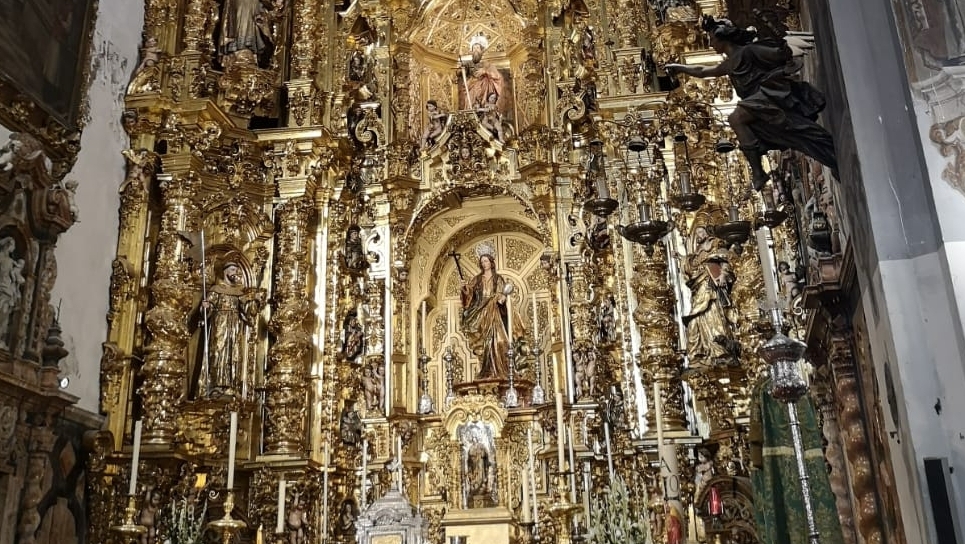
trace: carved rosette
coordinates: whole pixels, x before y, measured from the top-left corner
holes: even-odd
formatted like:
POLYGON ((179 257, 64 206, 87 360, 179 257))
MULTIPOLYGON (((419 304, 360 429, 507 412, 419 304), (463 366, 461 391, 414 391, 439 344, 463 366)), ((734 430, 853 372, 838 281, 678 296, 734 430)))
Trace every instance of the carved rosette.
POLYGON ((185 248, 178 232, 188 228, 188 218, 194 210, 193 198, 200 184, 193 172, 164 178, 161 184, 164 205, 157 249, 157 267, 151 289, 155 305, 145 313, 145 324, 151 340, 146 349, 147 355, 142 371, 143 381, 140 391, 143 400, 145 440, 160 444, 169 444, 176 434, 176 407, 185 392, 187 368, 183 353, 189 336, 188 315, 193 307, 198 287, 191 279, 186 265, 182 260, 185 248))
POLYGON ((651 256, 638 259, 630 283, 636 297, 637 305, 633 312, 634 319, 639 329, 641 340, 641 362, 645 371, 660 383, 665 431, 682 431, 685 427, 682 383, 679 378, 680 360, 676 352, 676 342, 674 312, 674 295, 667 281, 668 269, 666 250, 663 243, 657 243, 651 256))
POLYGON ((276 284, 275 298, 276 308, 268 325, 276 340, 269 350, 269 364, 265 387, 267 391, 266 403, 267 413, 265 444, 267 454, 301 453, 305 450, 308 384, 306 374, 312 343, 311 337, 305 328, 305 322, 312 309, 308 292, 311 238, 309 231, 314 209, 311 198, 299 197, 281 204, 277 211, 279 229, 276 234, 276 249, 274 273, 276 284))

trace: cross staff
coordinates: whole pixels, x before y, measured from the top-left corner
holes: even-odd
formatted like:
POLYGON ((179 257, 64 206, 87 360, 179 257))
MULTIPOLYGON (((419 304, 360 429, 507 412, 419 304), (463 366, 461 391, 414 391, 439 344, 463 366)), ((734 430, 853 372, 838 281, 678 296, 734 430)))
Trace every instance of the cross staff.
POLYGON ((455 262, 458 274, 461 280, 464 280, 464 276, 460 261, 461 255, 453 250, 448 253, 447 255, 452 258, 455 262))

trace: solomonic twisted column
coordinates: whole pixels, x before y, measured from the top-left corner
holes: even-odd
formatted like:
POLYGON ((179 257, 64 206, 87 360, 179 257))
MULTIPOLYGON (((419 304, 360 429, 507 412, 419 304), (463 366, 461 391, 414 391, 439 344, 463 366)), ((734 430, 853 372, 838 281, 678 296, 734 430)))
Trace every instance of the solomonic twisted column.
POLYGON ((674 295, 666 279, 668 275, 668 264, 662 243, 658 243, 653 255, 639 260, 635 267, 635 273, 631 283, 637 302, 633 315, 639 328, 642 341, 640 358, 645 371, 653 376, 653 380, 660 384, 663 431, 685 431, 685 420, 682 383, 679 378, 680 358, 676 351, 676 335, 674 317, 674 295))
POLYGON ((198 287, 192 279, 188 265, 182 259, 187 245, 177 232, 189 229, 188 221, 194 209, 193 197, 201 183, 192 172, 183 174, 159 176, 164 206, 157 248, 157 266, 151 288, 155 305, 145 314, 145 324, 150 334, 151 342, 147 347, 147 356, 142 370, 143 384, 140 389, 144 419, 144 440, 157 444, 171 444, 176 433, 176 404, 181 400, 186 389, 187 363, 183 354, 189 337, 188 316, 194 305, 198 287))
POLYGON ((300 453, 306 450, 305 438, 306 412, 309 383, 306 377, 312 343, 311 338, 304 324, 311 311, 308 285, 310 266, 310 224, 314 209, 311 199, 300 197, 285 202, 278 208, 279 229, 276 233, 276 247, 274 276, 276 280, 275 300, 276 304, 269 327, 276 340, 269 350, 269 364, 266 377, 266 397, 267 419, 265 439, 266 454, 300 453))

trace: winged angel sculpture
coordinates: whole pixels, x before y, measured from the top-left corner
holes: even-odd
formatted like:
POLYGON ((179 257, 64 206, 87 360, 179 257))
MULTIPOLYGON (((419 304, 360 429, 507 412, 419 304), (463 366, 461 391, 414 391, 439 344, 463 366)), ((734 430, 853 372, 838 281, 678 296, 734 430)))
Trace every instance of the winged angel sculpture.
POLYGON ((751 167, 753 187, 757 190, 762 190, 768 178, 763 169, 761 158, 767 150, 790 149, 799 151, 835 170, 837 166, 832 138, 829 132, 815 121, 825 105, 824 95, 808 83, 794 77, 803 65, 802 57, 809 44, 794 37, 775 39, 759 39, 756 30, 736 27, 730 20, 704 16, 701 27, 709 34, 709 42, 715 51, 726 58, 715 66, 691 66, 679 64, 666 64, 667 70, 701 78, 728 76, 740 100, 728 120, 740 143, 740 147, 751 167))

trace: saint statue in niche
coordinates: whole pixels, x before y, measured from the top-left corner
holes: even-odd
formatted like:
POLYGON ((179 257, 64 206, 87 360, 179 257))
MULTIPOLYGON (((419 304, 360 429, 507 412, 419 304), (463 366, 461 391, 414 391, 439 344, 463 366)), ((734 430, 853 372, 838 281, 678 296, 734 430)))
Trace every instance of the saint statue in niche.
POLYGON ((0 238, 0 349, 8 349, 9 333, 13 313, 21 308, 22 287, 25 282, 23 271, 25 260, 16 256, 16 241, 10 237, 0 238))
POLYGON ((734 336, 732 326, 727 316, 727 308, 731 306, 730 291, 736 278, 731 267, 725 242, 711 234, 707 227, 698 225, 693 230, 690 254, 685 257, 683 269, 687 286, 691 292, 691 310, 683 319, 687 329, 687 352, 690 363, 689 371, 693 371, 736 364, 739 346, 734 336))
POLYGON ((491 93, 500 98, 505 91, 503 77, 497 67, 482 57, 489 46, 489 40, 480 32, 469 40, 470 55, 461 57, 460 61, 467 100, 464 107, 473 109, 483 107, 491 93))
POLYGON ((480 119, 480 124, 490 132, 496 140, 504 141, 507 133, 512 131, 512 119, 513 101, 510 72, 499 68, 492 62, 484 57, 484 53, 489 49, 489 40, 480 32, 469 39, 470 54, 460 57, 459 62, 460 73, 459 88, 459 109, 475 111, 480 119))
MULTIPOLYGON (((475 379, 503 379, 508 376, 509 368, 508 350, 510 337, 508 327, 507 298, 513 293, 513 285, 497 272, 493 247, 486 242, 476 247, 480 272, 467 282, 463 280, 461 290, 462 314, 461 323, 462 329, 468 338, 473 352, 481 361, 480 372, 475 379)), ((522 338, 525 332, 520 318, 514 314, 513 325, 513 338, 522 338)))
POLYGON ((365 257, 363 245, 361 237, 361 228, 357 225, 352 225, 347 229, 344 251, 344 262, 347 269, 354 272, 358 272, 362 271, 366 268, 367 264, 365 257))
POLYGON ((244 59, 255 64, 262 64, 258 61, 271 45, 270 10, 274 7, 271 2, 260 0, 225 0, 223 7, 220 29, 220 43, 221 63, 227 64, 238 59, 244 59))
POLYGON ((243 272, 238 262, 228 261, 221 266, 221 276, 215 285, 209 288, 206 300, 201 301, 201 310, 204 315, 204 349, 199 381, 204 396, 217 396, 233 393, 237 388, 236 377, 239 367, 244 363, 249 332, 257 322, 257 315, 264 303, 264 294, 261 290, 247 288, 243 272))
POLYGON ((356 358, 362 354, 364 347, 364 332, 359 320, 357 311, 353 309, 348 311, 343 321, 343 334, 341 354, 345 360, 354 362, 356 358))
POLYGON ((487 423, 477 421, 460 426, 459 435, 463 453, 463 492, 467 507, 481 507, 492 506, 495 493, 496 460, 493 430, 487 423))

